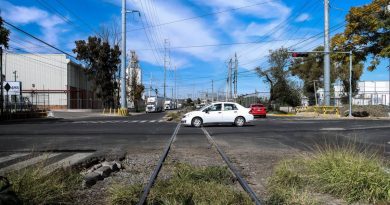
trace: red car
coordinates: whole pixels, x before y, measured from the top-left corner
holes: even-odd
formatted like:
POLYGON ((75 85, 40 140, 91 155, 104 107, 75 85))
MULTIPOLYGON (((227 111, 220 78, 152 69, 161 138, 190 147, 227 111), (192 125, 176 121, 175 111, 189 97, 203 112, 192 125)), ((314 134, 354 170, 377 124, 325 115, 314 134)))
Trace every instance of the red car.
POLYGON ((252 104, 250 107, 250 114, 251 114, 255 117, 257 116, 264 117, 265 119, 266 115, 266 109, 264 105, 262 104, 252 104))

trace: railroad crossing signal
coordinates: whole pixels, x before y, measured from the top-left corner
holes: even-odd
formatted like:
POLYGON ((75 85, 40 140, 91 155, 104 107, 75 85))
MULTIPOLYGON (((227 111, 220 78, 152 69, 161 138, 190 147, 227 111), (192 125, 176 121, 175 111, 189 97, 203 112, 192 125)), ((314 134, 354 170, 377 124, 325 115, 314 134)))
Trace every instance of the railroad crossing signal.
POLYGON ((298 52, 294 52, 293 54, 292 52, 292 57, 308 57, 309 54, 308 53, 298 52))

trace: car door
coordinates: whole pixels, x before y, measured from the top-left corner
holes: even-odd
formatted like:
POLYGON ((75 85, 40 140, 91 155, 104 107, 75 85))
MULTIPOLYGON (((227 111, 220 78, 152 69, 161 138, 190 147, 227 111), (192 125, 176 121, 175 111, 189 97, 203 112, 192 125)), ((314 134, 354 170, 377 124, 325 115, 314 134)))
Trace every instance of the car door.
POLYGON ((222 105, 222 103, 218 103, 210 106, 206 109, 208 111, 205 111, 203 122, 206 123, 212 123, 223 122, 222 105))
POLYGON ((223 114, 223 121, 226 122, 231 122, 233 123, 235 119, 238 115, 238 110, 237 106, 233 103, 224 103, 223 114))

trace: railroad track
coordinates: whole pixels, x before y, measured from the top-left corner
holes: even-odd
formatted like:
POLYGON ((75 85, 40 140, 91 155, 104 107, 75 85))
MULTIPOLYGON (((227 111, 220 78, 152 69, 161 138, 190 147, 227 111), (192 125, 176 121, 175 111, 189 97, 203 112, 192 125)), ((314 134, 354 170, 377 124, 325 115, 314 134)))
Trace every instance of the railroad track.
MULTIPOLYGON (((228 167, 235 176, 239 182, 241 186, 248 194, 252 200, 256 205, 261 205, 261 202, 254 192, 240 173, 233 165, 230 160, 224 152, 218 145, 205 128, 201 127, 202 130, 211 145, 216 148, 217 151, 227 165, 228 167)), ((160 158, 156 167, 150 177, 148 182, 144 188, 140 199, 137 205, 144 205, 147 199, 149 193, 155 182, 164 162, 168 155, 172 145, 182 125, 178 124, 175 129, 160 158)))

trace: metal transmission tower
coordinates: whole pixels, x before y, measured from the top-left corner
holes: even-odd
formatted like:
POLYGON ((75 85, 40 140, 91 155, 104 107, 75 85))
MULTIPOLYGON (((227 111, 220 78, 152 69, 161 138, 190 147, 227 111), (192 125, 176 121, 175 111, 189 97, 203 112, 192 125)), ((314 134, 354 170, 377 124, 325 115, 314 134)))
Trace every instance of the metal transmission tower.
POLYGON ((330 105, 330 57, 329 50, 330 52, 329 41, 330 37, 329 36, 329 0, 324 0, 324 93, 325 105, 328 106, 330 105))
POLYGON ((231 99, 232 93, 232 59, 230 59, 228 65, 228 74, 227 79, 226 96, 226 101, 229 101, 231 99))
POLYGON ((238 77, 238 63, 237 54, 235 53, 234 71, 233 81, 234 85, 234 98, 236 102, 237 97, 238 77))

